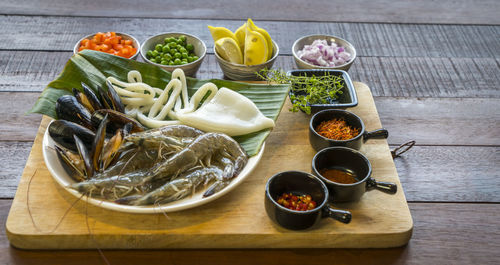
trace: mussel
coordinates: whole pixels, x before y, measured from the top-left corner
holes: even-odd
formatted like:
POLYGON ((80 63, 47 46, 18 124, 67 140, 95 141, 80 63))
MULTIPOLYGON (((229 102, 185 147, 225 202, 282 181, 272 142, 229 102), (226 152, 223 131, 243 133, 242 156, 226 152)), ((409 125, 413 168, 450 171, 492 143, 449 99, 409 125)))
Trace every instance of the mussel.
POLYGON ((85 173, 86 179, 91 179, 93 176, 95 171, 93 167, 92 166, 92 154, 90 153, 85 145, 79 137, 75 135, 74 138, 78 151, 78 152, 84 163, 85 167, 85 173))
POLYGON ((92 113, 96 110, 104 108, 97 96, 92 90, 92 89, 82 82, 81 84, 82 88, 82 91, 73 88, 73 93, 76 98, 78 101, 80 103, 84 106, 92 113))
POLYGON ((125 108, 119 96, 113 86, 109 80, 108 81, 107 79, 106 84, 108 88, 107 94, 109 98, 110 98, 113 105, 112 108, 113 109, 119 112, 123 113, 125 112, 125 108))
POLYGON ((104 118, 101 122, 96 133, 96 137, 95 138, 92 147, 92 163, 95 170, 98 171, 101 167, 100 160, 101 156, 101 152, 103 151, 105 139, 106 137, 106 130, 108 122, 108 115, 106 114, 104 118))
POLYGON ((91 148, 95 136, 94 132, 76 123, 65 120, 54 120, 49 126, 48 130, 49 134, 54 141, 59 145, 64 147, 74 152, 77 152, 77 148, 73 137, 74 135, 78 136, 87 148, 91 148))
POLYGON ((105 109, 109 109, 124 113, 124 106, 119 96, 116 92, 112 85, 109 81, 106 82, 108 89, 106 90, 104 89, 100 86, 97 87, 98 92, 102 103, 105 108, 105 109))
POLYGON ((89 129, 93 130, 94 128, 91 121, 91 113, 81 104, 78 101, 74 96, 70 95, 64 95, 59 98, 56 103, 56 113, 59 119, 70 121, 74 122, 83 126, 89 129))
POLYGON ((86 170, 84 162, 80 154, 71 151, 63 147, 56 145, 55 148, 57 154, 60 160, 61 160, 65 163, 62 163, 63 167, 69 175, 79 182, 87 179, 86 174, 86 170))
POLYGON ((91 118, 92 123, 97 128, 103 119, 104 119, 105 115, 108 115, 109 122, 107 128, 107 134, 115 134, 117 130, 123 128, 125 125, 130 123, 132 127, 131 126, 130 133, 142 132, 146 129, 136 120, 124 114, 114 110, 108 109, 102 109, 94 112, 91 118))

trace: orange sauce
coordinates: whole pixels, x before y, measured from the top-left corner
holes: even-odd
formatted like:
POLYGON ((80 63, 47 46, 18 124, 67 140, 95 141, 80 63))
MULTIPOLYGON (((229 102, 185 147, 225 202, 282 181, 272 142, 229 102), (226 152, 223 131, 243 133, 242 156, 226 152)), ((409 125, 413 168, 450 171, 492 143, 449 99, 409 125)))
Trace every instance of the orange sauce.
POLYGON ((347 171, 333 168, 334 169, 322 169, 320 172, 321 175, 332 182, 344 184, 352 184, 357 182, 356 175, 347 171))

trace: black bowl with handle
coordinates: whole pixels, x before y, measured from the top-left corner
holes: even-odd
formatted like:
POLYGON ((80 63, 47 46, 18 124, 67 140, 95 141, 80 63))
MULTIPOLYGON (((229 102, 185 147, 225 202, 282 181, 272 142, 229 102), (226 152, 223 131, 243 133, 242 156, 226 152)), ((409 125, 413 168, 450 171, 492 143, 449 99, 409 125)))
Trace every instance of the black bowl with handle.
POLYGON ((331 195, 330 201, 335 202, 347 202, 358 201, 366 191, 373 189, 377 189, 393 195, 397 192, 397 185, 393 183, 377 181, 371 177, 372 169, 371 164, 367 158, 360 152, 350 148, 344 147, 330 147, 320 150, 314 157, 312 161, 312 172, 317 176, 325 183, 331 195), (346 184, 335 182, 322 175, 323 169, 335 169, 344 171, 355 177, 356 182, 351 184, 346 184))
POLYGON ((373 138, 384 139, 388 138, 389 132, 383 128, 372 131, 366 131, 365 126, 360 117, 350 111, 335 109, 327 109, 319 112, 313 115, 310 121, 309 128, 309 139, 310 143, 315 150, 318 151, 324 148, 336 146, 342 146, 354 149, 359 150, 364 142, 373 138), (324 121, 328 121, 333 119, 341 119, 345 120, 348 126, 358 129, 359 134, 353 138, 346 140, 336 140, 330 139, 319 134, 315 129, 324 121))
POLYGON ((327 188, 323 182, 317 177, 309 173, 298 171, 285 171, 273 175, 267 182, 265 192, 265 208, 267 213, 271 220, 285 228, 293 230, 299 230, 306 229, 313 226, 326 216, 334 219, 343 223, 349 223, 351 220, 351 213, 347 211, 339 210, 331 208, 328 203, 329 193, 327 188), (313 201, 317 203, 315 208, 311 210, 299 211, 289 209, 279 204, 276 200, 284 193, 291 193, 294 195, 310 195, 313 201))

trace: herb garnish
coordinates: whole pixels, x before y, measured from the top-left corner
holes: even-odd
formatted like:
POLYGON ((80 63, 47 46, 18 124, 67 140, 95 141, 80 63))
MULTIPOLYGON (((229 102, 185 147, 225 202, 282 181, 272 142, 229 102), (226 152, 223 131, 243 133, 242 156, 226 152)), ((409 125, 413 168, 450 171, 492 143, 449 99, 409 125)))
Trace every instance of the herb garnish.
POLYGON ((287 76, 286 73, 281 70, 270 69, 264 68, 257 75, 264 80, 281 84, 287 83, 291 85, 292 92, 290 98, 293 105, 289 111, 296 112, 300 109, 306 113, 311 115, 311 109, 310 104, 328 104, 332 101, 338 98, 341 93, 344 86, 343 78, 340 76, 332 75, 326 71, 324 75, 318 76, 313 75, 311 76, 287 76))

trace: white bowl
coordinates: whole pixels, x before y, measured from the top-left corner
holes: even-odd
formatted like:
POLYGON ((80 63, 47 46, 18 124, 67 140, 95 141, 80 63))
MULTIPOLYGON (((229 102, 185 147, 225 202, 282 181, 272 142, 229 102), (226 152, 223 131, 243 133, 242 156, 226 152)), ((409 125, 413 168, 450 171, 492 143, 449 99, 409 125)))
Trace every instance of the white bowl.
POLYGON ((341 38, 331 35, 316 34, 318 35, 313 35, 305 36, 300 38, 295 41, 292 47, 292 51, 294 59, 296 64, 299 69, 330 69, 348 71, 352 64, 356 58, 356 51, 353 45, 347 41, 341 38), (319 39, 327 40, 328 44, 334 42, 343 47, 352 56, 350 60, 344 64, 332 67, 326 67, 314 65, 300 59, 297 54, 298 51, 304 48, 305 45, 310 45, 313 41, 319 39))
POLYGON ((171 72, 178 68, 182 69, 187 76, 195 76, 196 73, 201 65, 202 62, 206 55, 207 48, 204 42, 196 36, 185 33, 176 33, 172 32, 170 33, 164 33, 153 36, 147 39, 141 46, 140 54, 144 61, 162 68, 170 72, 171 72), (186 36, 187 43, 194 45, 194 52, 199 59, 190 63, 185 64, 181 65, 164 65, 157 63, 152 62, 147 58, 146 53, 150 50, 154 50, 157 44, 163 44, 165 38, 172 37, 178 37, 182 35, 186 36))
MULTIPOLYGON (((121 36, 122 38, 123 39, 128 40, 132 40, 132 44, 135 49, 136 47, 136 53, 128 59, 136 59, 139 53, 140 49, 140 44, 136 38, 130 35, 125 33, 115 32, 117 36, 121 36)), ((82 40, 87 39, 91 39, 98 33, 94 33, 86 36, 80 39, 75 45, 73 50, 74 54, 77 54, 81 44, 82 40)))
POLYGON ((261 64, 255 65, 250 65, 236 64, 225 60, 217 54, 214 46, 214 53, 219 64, 225 76, 230 79, 235 80, 260 80, 255 73, 258 72, 262 69, 266 68, 270 69, 274 63, 279 53, 279 48, 276 42, 272 41, 273 43, 273 54, 272 58, 265 62, 261 64))

